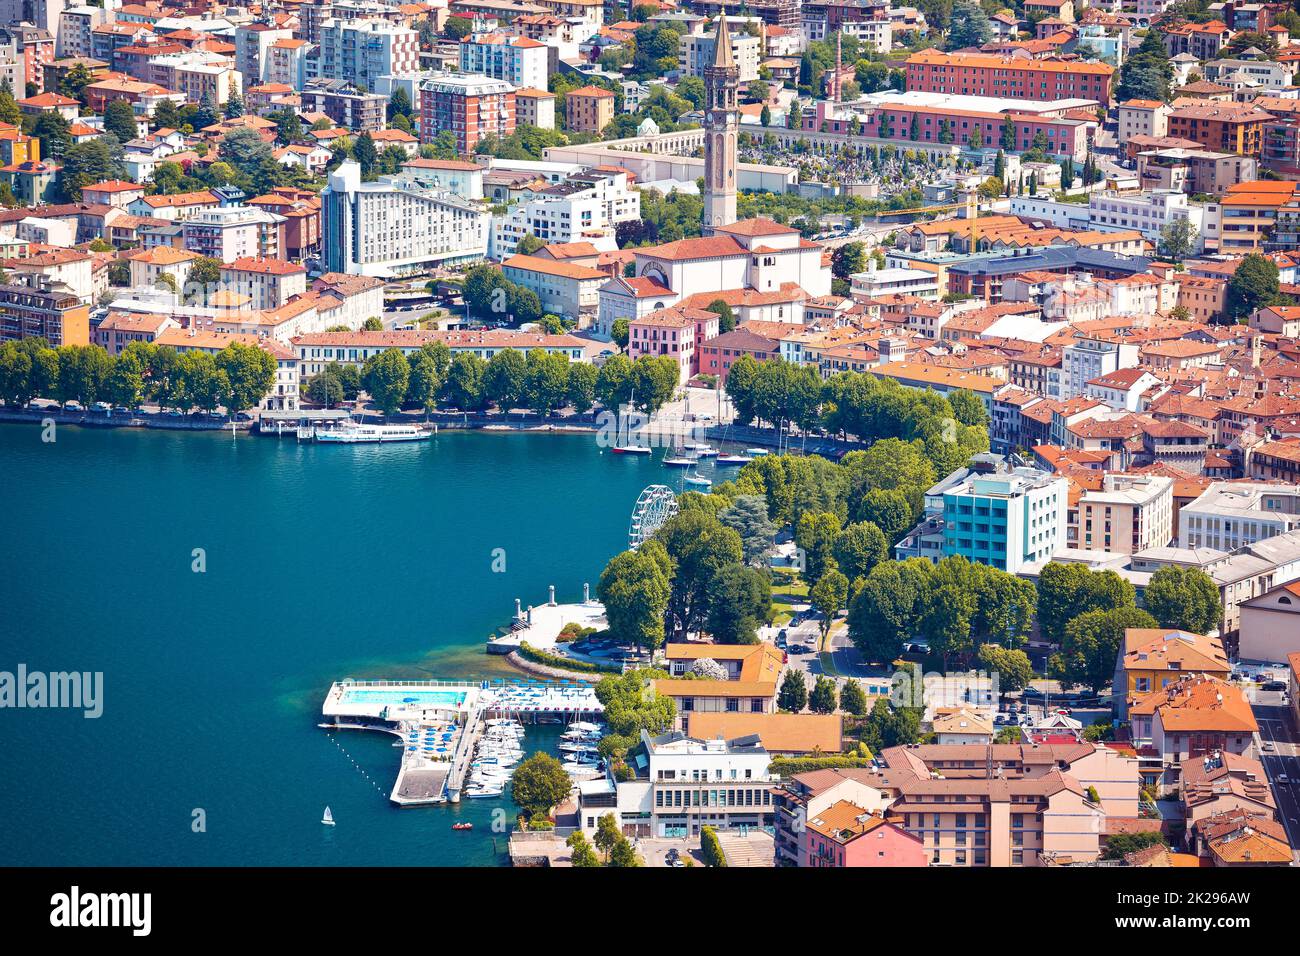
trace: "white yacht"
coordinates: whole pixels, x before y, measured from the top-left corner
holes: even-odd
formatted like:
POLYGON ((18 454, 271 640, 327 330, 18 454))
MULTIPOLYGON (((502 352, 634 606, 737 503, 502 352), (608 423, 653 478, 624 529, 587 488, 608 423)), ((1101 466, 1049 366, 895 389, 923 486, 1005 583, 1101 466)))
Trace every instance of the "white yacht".
POLYGON ((421 441, 430 439, 431 433, 411 425, 389 425, 348 423, 336 429, 316 429, 313 436, 317 442, 343 444, 401 442, 421 441))

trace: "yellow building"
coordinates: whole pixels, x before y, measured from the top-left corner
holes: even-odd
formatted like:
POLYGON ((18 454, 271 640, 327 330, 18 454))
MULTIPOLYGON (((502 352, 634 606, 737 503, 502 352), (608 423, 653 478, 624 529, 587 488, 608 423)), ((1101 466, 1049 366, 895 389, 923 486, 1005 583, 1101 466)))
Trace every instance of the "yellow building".
POLYGON ((1118 714, 1122 719, 1127 716, 1128 706, 1134 699, 1164 688, 1188 674, 1203 674, 1225 680, 1231 675, 1231 667, 1220 639, 1176 629, 1156 628, 1128 628, 1117 657, 1114 687, 1114 697, 1118 714))
POLYGON ((14 165, 31 162, 36 163, 41 160, 40 139, 24 134, 20 129, 0 124, 0 165, 14 165))

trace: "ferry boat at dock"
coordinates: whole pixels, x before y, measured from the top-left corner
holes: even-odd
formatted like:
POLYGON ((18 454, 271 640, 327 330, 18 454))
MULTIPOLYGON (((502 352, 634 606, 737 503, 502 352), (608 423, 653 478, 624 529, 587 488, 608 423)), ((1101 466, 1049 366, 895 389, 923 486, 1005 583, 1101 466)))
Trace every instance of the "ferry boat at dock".
POLYGON ((333 429, 314 429, 313 439, 318 442, 344 444, 369 443, 404 442, 421 441, 430 439, 432 433, 411 425, 376 425, 348 423, 333 429))

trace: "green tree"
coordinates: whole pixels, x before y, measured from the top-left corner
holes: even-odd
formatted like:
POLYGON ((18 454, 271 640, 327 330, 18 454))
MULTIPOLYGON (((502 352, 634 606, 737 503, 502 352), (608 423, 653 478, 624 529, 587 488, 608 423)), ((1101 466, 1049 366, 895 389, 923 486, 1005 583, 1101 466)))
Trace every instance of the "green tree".
POLYGON ((847 601, 849 590, 849 582, 846 576, 836 568, 832 562, 827 570, 810 591, 810 600, 821 616, 819 626, 823 641, 829 632, 834 620, 847 601))
POLYGON ((57 112, 42 112, 35 120, 32 127, 32 134, 41 140, 42 155, 47 158, 57 159, 65 155, 72 145, 69 121, 57 112))
POLYGON ((525 391, 530 409, 543 418, 564 405, 567 395, 570 363, 566 356, 538 348, 530 350, 526 360, 526 370, 525 391))
POLYGON ((1004 693, 1022 690, 1028 686, 1033 677, 1033 669, 1031 661, 1023 650, 1011 650, 995 644, 985 644, 980 646, 977 655, 979 661, 988 672, 997 674, 1000 692, 1004 693))
POLYGON ((104 136, 70 147, 63 156, 63 164, 59 179, 60 188, 69 201, 80 202, 82 187, 107 180, 121 178, 126 174, 121 162, 121 148, 114 136, 104 136))
POLYGON ((719 317, 719 333, 731 332, 736 326, 736 317, 729 304, 724 300, 720 298, 714 300, 706 307, 705 311, 711 312, 719 317))
POLYGON ((717 836, 715 828, 709 825, 703 825, 701 829, 701 855, 707 867, 721 868, 727 866, 725 855, 717 836))
POLYGON ((957 421, 964 425, 987 428, 989 421, 989 416, 984 402, 970 390, 960 389, 950 393, 947 398, 957 421))
POLYGON ((816 679, 810 699, 810 708, 814 713, 823 714, 833 714, 838 706, 836 684, 832 679, 824 675, 819 675, 816 679))
POLYGON ((656 549, 650 546, 656 542, 649 542, 636 551, 624 551, 612 557, 603 570, 597 585, 597 597, 605 606, 610 633, 616 638, 642 648, 654 649, 663 643, 665 634, 665 616, 671 594, 670 573, 671 564, 661 545, 656 549))
POLYGON ((924 607, 924 598, 933 572, 930 563, 922 559, 912 559, 907 561, 882 563, 871 571, 855 594, 849 606, 848 625, 850 638, 867 661, 888 664, 893 662, 901 652, 903 642, 910 637, 924 607))
MULTIPOLYGON (((1158 623, 1150 614, 1132 606, 1121 606, 1103 610, 1091 610, 1072 618, 1065 627, 1060 652, 1049 659, 1048 675, 1069 684, 1084 684, 1096 693, 1110 683, 1115 671, 1117 655, 1127 628, 1155 627, 1158 623)), ((1115 693, 1123 693, 1118 687, 1115 693)))
POLYGON ((494 405, 502 412, 507 412, 514 408, 523 406, 526 394, 525 387, 527 372, 527 362, 523 354, 517 349, 506 349, 496 353, 487 363, 483 373, 482 392, 484 400, 494 405))
POLYGON ((614 320, 611 326, 611 337, 617 346, 621 349, 626 349, 629 340, 630 330, 630 321, 624 318, 614 320))
POLYGON ((679 512, 667 521, 655 533, 654 540, 661 544, 673 566, 667 621, 674 634, 684 634, 698 629, 708 617, 710 600, 710 587, 716 575, 726 566, 741 564, 743 557, 742 542, 737 532, 721 524, 717 517, 699 510, 679 512))
POLYGON ((124 143, 135 139, 137 135, 137 129, 134 111, 130 103, 124 100, 114 100, 107 105, 104 114, 104 128, 106 132, 111 133, 124 143))
POLYGON ((857 680, 850 678, 844 684, 840 690, 840 707, 846 712, 855 716, 863 716, 867 710, 867 697, 861 686, 857 680))
POLYGON ((1106 848, 1102 855, 1103 860, 1121 860, 1130 854, 1155 845, 1167 845, 1167 841, 1163 834, 1157 831, 1142 831, 1131 833, 1120 833, 1109 835, 1106 841, 1106 848))
POLYGON ((409 384, 406 400, 425 409, 426 415, 436 409, 442 383, 435 361, 426 353, 422 351, 411 355, 408 359, 410 370, 409 384))
POLYGON ((569 403, 577 414, 585 414, 591 409, 595 400, 595 392, 598 375, 598 371, 592 363, 580 362, 573 364, 569 371, 567 398, 569 403))
POLYGON ((1040 573, 1037 588, 1037 615, 1040 631, 1049 642, 1058 643, 1064 638, 1066 625, 1075 618, 1089 611, 1133 607, 1135 603, 1135 591, 1132 585, 1111 571, 1094 572, 1082 564, 1049 562, 1040 573))
POLYGON ((866 576, 875 566, 888 559, 890 543, 880 528, 870 522, 859 522, 846 526, 836 539, 832 551, 836 563, 847 579, 853 581, 866 576))
POLYGON ((763 558, 771 548, 778 529, 768 517, 766 500, 758 495, 738 495, 727 508, 719 512, 718 519, 723 525, 736 531, 741 540, 744 562, 753 565, 761 565, 763 558))
POLYGON ((544 247, 545 243, 531 233, 527 233, 517 241, 515 252, 518 254, 525 255, 532 255, 544 247))
POLYGON ((1218 588, 1211 577, 1198 568, 1171 565, 1157 570, 1152 576, 1144 592, 1143 598, 1145 606, 1161 627, 1176 628, 1203 635, 1220 624, 1222 610, 1218 588))
POLYGON ((391 415, 399 409, 405 399, 410 379, 410 366, 401 350, 396 348, 390 348, 366 360, 362 373, 362 380, 365 390, 385 415, 391 415))
POLYGON ((722 567, 709 582, 709 597, 706 627, 717 644, 753 644, 758 642, 757 627, 766 621, 771 609, 771 587, 768 575, 753 568, 737 564, 729 564, 722 567))
POLYGON ((328 408, 332 408, 344 401, 343 385, 336 376, 323 371, 311 377, 305 390, 306 397, 313 404, 328 408))
POLYGON ((615 868, 631 868, 643 866, 643 862, 626 836, 620 836, 619 840, 614 844, 609 856, 608 866, 615 868))
POLYGON ((783 711, 799 713, 805 709, 808 703, 808 692, 806 682, 802 671, 793 668, 787 670, 781 684, 777 701, 778 708, 783 711))
POLYGON ((581 830, 576 830, 566 839, 566 845, 571 849, 570 858, 572 867, 600 867, 600 861, 596 853, 581 830))
POLYGON ((217 366, 226 376, 228 389, 224 397, 224 403, 231 414, 255 407, 274 387, 277 364, 273 355, 258 346, 235 342, 226 346, 216 357, 217 366))
POLYGON ((483 360, 469 352, 461 352, 451 361, 443 387, 443 396, 451 406, 467 411, 478 410, 484 404, 483 381, 487 363, 483 360))
POLYGON ((1179 217, 1169 221, 1160 231, 1159 247, 1162 254, 1176 261, 1180 262, 1194 251, 1198 233, 1188 218, 1179 217))
POLYGON ((597 819, 597 829, 592 841, 597 849, 601 851, 607 861, 614 847, 623 836, 622 832, 613 813, 604 813, 597 819))
POLYGON ((976 0, 953 0, 945 45, 946 49, 950 51, 982 46, 990 41, 993 32, 987 14, 976 0))
POLYGON ((834 545, 841 531, 840 519, 833 513, 824 512, 816 513, 810 512, 801 516, 795 527, 794 541, 803 553, 803 562, 802 573, 804 580, 811 583, 820 580, 827 567, 827 563, 832 557, 834 545))
POLYGON ((544 752, 536 752, 518 764, 511 779, 511 794, 514 801, 530 819, 546 816, 552 808, 567 798, 572 788, 572 781, 558 759, 544 752))
POLYGON ((1258 253, 1249 253, 1240 263, 1228 283, 1225 312, 1231 322, 1247 317, 1262 307, 1277 303, 1279 299, 1279 271, 1277 265, 1270 259, 1258 253))
POLYGON ((861 496, 852 507, 852 513, 858 522, 874 525, 882 532, 890 545, 895 544, 914 524, 914 513, 906 492, 898 489, 873 488, 861 496))

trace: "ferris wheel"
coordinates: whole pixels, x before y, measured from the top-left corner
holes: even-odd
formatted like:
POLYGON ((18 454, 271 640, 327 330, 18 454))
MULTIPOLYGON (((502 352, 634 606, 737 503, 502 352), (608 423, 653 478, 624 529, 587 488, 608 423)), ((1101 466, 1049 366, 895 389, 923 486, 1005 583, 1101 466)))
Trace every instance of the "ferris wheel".
POLYGON ((650 485, 642 491, 632 512, 629 530, 629 548, 634 551, 646 540, 650 538, 664 523, 678 513, 679 507, 677 499, 673 491, 665 485, 650 485))

